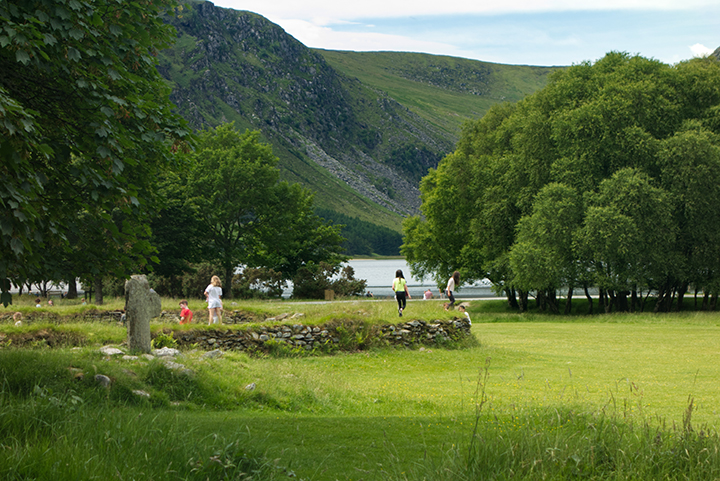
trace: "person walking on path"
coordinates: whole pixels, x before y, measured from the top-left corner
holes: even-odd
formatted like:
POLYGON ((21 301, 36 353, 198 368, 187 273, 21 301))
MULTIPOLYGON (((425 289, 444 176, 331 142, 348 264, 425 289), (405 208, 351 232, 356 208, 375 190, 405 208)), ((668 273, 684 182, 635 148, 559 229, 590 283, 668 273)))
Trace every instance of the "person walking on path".
POLYGON ((446 294, 450 300, 450 302, 445 304, 444 307, 446 311, 449 309, 454 307, 455 300, 454 293, 455 288, 459 287, 460 277, 460 273, 457 271, 455 271, 448 281, 446 289, 446 294))
POLYGON ((402 270, 398 269, 396 272, 396 278, 394 279, 392 287, 398 304, 398 312, 400 317, 402 317, 404 308, 406 307, 406 299, 410 299, 411 297, 408 290, 406 281, 404 278, 402 270))
POLYGON ((221 299, 222 295, 222 290, 220 278, 217 276, 212 276, 211 282, 204 291, 208 304, 209 316, 209 320, 208 324, 221 324, 222 320, 221 316, 222 310, 222 303, 221 299))

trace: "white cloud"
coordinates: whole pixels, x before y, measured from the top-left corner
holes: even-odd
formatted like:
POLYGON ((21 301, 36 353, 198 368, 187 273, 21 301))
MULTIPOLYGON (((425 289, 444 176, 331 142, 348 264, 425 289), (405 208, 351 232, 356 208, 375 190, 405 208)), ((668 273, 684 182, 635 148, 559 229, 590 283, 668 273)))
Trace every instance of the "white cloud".
POLYGON ((576 11, 631 10, 692 10, 715 5, 717 0, 587 0, 580 2, 576 0, 508 0, 501 2, 486 0, 416 0, 412 2, 405 0, 375 0, 349 1, 305 0, 301 2, 294 0, 212 0, 219 6, 258 13, 276 22, 288 19, 303 19, 321 25, 331 23, 366 18, 384 18, 431 15, 480 14, 576 11))
POLYGON ((703 45, 699 43, 697 43, 689 47, 694 57, 704 57, 708 56, 713 53, 714 50, 703 45))
POLYGON ((307 47, 334 50, 371 51, 403 51, 455 56, 508 64, 549 65, 566 65, 600 58, 609 51, 624 51, 674 63, 689 57, 711 53, 711 49, 703 46, 717 43, 717 20, 720 10, 717 0, 505 0, 501 2, 486 0, 414 0, 369 0, 345 2, 329 2, 325 0, 210 0, 218 6, 254 12, 277 24, 307 47))
POLYGON ((471 52, 463 51, 455 46, 448 43, 417 39, 399 35, 371 32, 349 32, 339 31, 302 20, 288 20, 283 23, 283 28, 300 42, 309 47, 333 50, 378 51, 405 51, 429 53, 456 56, 469 56, 471 52))

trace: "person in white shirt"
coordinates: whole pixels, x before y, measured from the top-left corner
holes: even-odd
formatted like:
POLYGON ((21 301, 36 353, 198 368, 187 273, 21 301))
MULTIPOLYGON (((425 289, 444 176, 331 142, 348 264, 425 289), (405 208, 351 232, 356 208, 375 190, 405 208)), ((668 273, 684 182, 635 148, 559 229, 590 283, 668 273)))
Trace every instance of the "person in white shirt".
POLYGON ((220 278, 217 276, 213 276, 210 283, 204 291, 208 304, 209 316, 209 320, 208 324, 221 324, 222 320, 221 316, 222 312, 222 290, 220 278))
POLYGON ((446 294, 450 300, 450 302, 444 305, 445 310, 447 310, 454 307, 455 300, 454 293, 455 288, 459 287, 460 279, 460 273, 457 271, 455 271, 448 281, 446 289, 446 294))

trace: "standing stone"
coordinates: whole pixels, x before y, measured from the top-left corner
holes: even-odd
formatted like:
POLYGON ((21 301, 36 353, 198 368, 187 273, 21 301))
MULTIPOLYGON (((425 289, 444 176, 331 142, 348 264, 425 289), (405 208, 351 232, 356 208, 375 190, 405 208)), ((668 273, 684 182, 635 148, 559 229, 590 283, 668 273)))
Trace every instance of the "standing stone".
POLYGON ((128 343, 130 350, 148 353, 151 351, 150 319, 161 315, 161 301, 159 296, 155 291, 151 290, 145 275, 133 275, 125 284, 125 294, 126 302, 125 309, 127 318, 128 332, 128 343))

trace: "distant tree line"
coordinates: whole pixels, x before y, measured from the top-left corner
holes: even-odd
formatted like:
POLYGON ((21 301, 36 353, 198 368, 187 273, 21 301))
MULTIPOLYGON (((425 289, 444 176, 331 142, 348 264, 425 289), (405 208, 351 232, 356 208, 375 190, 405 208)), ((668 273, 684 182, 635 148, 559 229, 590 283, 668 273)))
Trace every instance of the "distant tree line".
POLYGON ((347 255, 370 255, 374 254, 388 256, 396 256, 400 254, 400 247, 402 243, 402 235, 386 227, 380 226, 328 209, 316 208, 315 211, 317 215, 324 219, 331 221, 336 225, 341 225, 341 235, 346 239, 341 245, 347 255))
POLYGON ((681 308, 686 293, 703 294, 700 308, 715 308, 720 286, 720 62, 711 58, 695 59, 670 66, 657 61, 621 53, 610 53, 595 63, 584 63, 557 72, 547 87, 517 103, 496 105, 481 119, 465 126, 455 152, 446 157, 421 183, 423 217, 411 217, 404 222, 405 242, 402 249, 415 276, 432 275, 440 282, 457 268, 466 280, 489 278, 499 292, 504 292, 511 306, 527 310, 529 295, 535 296, 539 308, 559 313, 558 293, 566 294, 565 312, 570 312, 573 290, 584 290, 592 313, 595 289, 604 312, 652 309, 660 312, 681 308))

